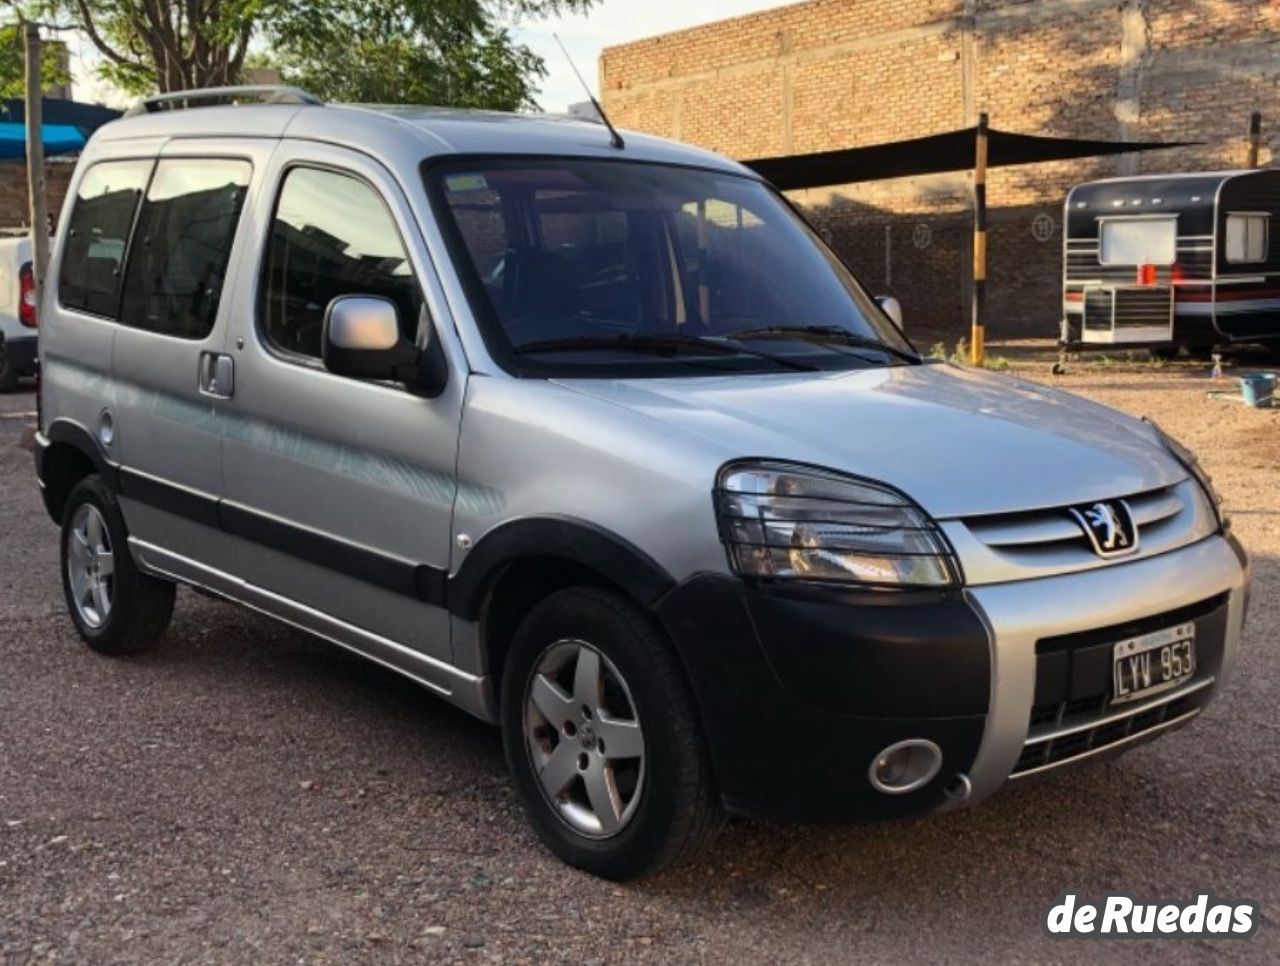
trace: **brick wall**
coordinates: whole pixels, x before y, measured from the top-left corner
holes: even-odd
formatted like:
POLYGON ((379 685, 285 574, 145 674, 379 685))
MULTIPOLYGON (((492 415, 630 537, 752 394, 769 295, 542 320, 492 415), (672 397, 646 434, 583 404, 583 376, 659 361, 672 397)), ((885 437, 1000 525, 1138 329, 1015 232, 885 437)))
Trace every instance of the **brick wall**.
MULTIPOLYGON (((990 173, 990 335, 1056 335, 1060 311, 1061 203, 1071 185, 1088 179, 1144 171, 1213 169, 1243 164, 1248 114, 1263 111, 1265 132, 1280 132, 1280 2, 1276 0, 813 0, 607 49, 598 64, 604 104, 617 125, 693 142, 741 159, 885 142, 967 126, 985 109, 998 129, 1063 136, 1204 141, 1204 146, 1141 155, 996 169, 990 173)), ((912 324, 962 333, 966 327, 971 224, 969 176, 961 174, 868 183, 793 195, 872 289, 898 296, 912 324)), ((1271 164, 1271 144, 1264 144, 1262 163, 1271 164)), ((1269 137, 1280 155, 1280 135, 1269 137)))
MULTIPOLYGON (((0 234, 29 226, 29 205, 26 164, 19 162, 0 162, 0 234)), ((58 218, 74 167, 73 163, 60 160, 51 160, 46 163, 46 198, 49 211, 54 219, 58 218)))

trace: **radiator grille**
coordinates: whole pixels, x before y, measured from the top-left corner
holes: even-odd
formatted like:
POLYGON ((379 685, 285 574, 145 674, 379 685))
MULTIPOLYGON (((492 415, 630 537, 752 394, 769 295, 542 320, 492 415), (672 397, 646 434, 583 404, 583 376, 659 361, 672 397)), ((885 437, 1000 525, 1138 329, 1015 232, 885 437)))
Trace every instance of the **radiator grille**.
MULTIPOLYGON (((1065 506, 1043 510, 968 518, 966 523, 971 533, 984 544, 1007 554, 1033 556, 1041 552, 1077 549, 1082 554, 1093 556, 1092 545, 1076 520, 1065 506)), ((1185 508, 1176 485, 1125 497, 1138 533, 1140 547, 1144 536, 1172 523, 1185 508)))
POLYGON ((1227 595, 1219 595, 1176 609, 1119 624, 1039 640, 1036 644, 1036 689, 1024 747, 1011 775, 1021 777, 1124 748, 1186 723, 1199 713, 1212 692, 1225 644, 1229 601, 1227 595), (1196 675, 1172 690, 1129 704, 1116 705, 1111 699, 1115 642, 1187 623, 1194 623, 1196 638, 1196 675))
POLYGON ((1200 713, 1202 699, 1213 679, 1205 677, 1172 696, 1163 697, 1116 715, 1100 715, 1100 710, 1105 704, 1105 698, 1065 703, 1059 706, 1033 709, 1031 733, 1011 774, 1013 778, 1023 777, 1088 758, 1150 738, 1189 721, 1200 713), (1082 724, 1052 727, 1053 722, 1067 714, 1076 719, 1087 718, 1082 724))
POLYGON ((1098 500, 1122 500, 1128 505, 1138 536, 1138 547, 1130 554, 1114 557, 1100 556, 1071 509, 1080 505, 1052 505, 1035 509, 979 514, 945 520, 939 522, 962 562, 967 583, 973 586, 1052 576, 1123 564, 1176 550, 1206 537, 1216 529, 1218 523, 1206 498, 1195 480, 1185 479, 1179 482, 1133 493, 1095 494, 1080 502, 1088 505, 1098 500))

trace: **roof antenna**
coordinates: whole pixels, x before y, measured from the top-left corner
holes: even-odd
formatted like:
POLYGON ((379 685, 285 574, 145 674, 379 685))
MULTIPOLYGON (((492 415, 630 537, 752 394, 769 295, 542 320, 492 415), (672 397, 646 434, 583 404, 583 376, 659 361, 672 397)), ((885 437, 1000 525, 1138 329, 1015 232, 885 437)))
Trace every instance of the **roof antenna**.
POLYGON ((552 35, 574 73, 577 77, 595 110, 603 123, 609 131, 611 136, 611 145, 617 149, 622 149, 626 146, 623 138, 612 124, 599 101, 592 93, 556 32, 552 35))

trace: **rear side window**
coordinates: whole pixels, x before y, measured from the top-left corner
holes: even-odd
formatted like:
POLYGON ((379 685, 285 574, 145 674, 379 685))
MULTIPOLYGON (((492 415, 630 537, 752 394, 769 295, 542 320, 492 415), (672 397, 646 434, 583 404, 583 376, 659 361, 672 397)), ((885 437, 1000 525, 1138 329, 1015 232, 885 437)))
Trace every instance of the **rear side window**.
POLYGON ((152 161, 133 161, 100 162, 89 168, 80 182, 69 220, 59 276, 59 301, 65 307, 111 318, 117 317, 123 260, 133 218, 150 173, 152 161))
POLYGON ((180 338, 203 339, 213 329, 232 246, 251 172, 249 162, 229 159, 172 159, 159 161, 142 207, 129 256, 120 320, 130 326, 180 338))
POLYGON ((262 312, 265 335, 271 344, 289 353, 316 358, 320 357, 323 317, 330 300, 343 295, 373 295, 388 298, 397 305, 401 329, 407 339, 416 340, 424 302, 394 220, 377 192, 362 179, 328 170, 300 167, 290 170, 283 183, 265 257, 262 312))

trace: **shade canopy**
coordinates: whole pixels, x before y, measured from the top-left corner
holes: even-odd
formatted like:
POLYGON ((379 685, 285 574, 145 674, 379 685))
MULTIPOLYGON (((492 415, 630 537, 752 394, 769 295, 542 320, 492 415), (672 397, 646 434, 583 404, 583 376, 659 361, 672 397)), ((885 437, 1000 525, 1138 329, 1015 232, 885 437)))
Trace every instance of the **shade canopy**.
MULTIPOLYGON (((47 124, 64 124, 78 127, 88 135, 101 126, 121 116, 121 111, 95 104, 57 98, 43 98, 42 103, 42 121, 47 124)), ((25 104, 22 98, 0 99, 0 121, 22 123, 25 119, 25 104)))
MULTIPOLYGON (((97 128, 121 115, 120 111, 93 104, 55 98, 44 98, 42 102, 42 138, 46 155, 55 155, 81 150, 90 136, 97 128)), ((26 153, 25 116, 25 104, 21 98, 0 99, 0 160, 24 159, 26 153)))
MULTIPOLYGON (((85 136, 77 127, 61 124, 44 124, 41 129, 45 155, 63 154, 81 150, 87 141, 85 136)), ((0 160, 20 160, 26 157, 26 132, 24 123, 0 122, 0 160)))
MULTIPOLYGON (((974 167, 977 127, 972 127, 929 136, 884 144, 746 161, 743 163, 782 190, 795 190, 901 177, 969 170, 974 167)), ((1200 142, 1140 142, 1095 140, 1038 136, 988 129, 988 167, 1036 163, 1187 146, 1200 142)))

